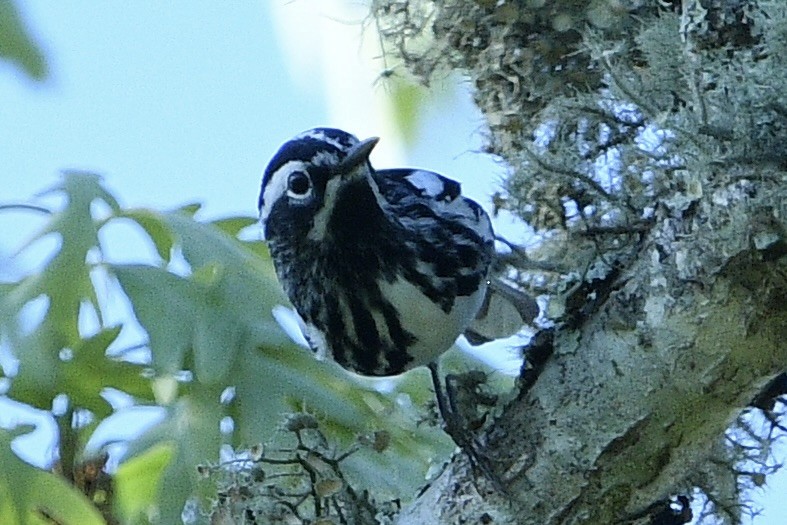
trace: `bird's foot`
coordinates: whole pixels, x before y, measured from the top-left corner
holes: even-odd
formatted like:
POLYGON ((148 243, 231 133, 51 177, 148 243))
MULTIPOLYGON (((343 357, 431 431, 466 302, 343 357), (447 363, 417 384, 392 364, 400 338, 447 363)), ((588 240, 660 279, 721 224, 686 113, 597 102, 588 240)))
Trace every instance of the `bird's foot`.
POLYGON ((446 378, 446 384, 444 389, 441 383, 436 363, 430 363, 429 367, 434 387, 437 404, 443 424, 443 429, 468 458, 474 470, 480 473, 485 479, 489 481, 498 492, 505 493, 506 491, 501 479, 494 471, 491 459, 486 453, 482 444, 472 429, 473 425, 466 419, 458 408, 456 403, 457 395, 456 385, 451 375, 446 378))

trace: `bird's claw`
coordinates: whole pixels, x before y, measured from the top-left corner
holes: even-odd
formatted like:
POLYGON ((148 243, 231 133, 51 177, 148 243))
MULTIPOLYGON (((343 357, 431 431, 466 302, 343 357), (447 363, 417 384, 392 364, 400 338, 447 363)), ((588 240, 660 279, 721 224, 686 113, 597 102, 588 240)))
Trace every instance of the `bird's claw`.
POLYGON ((430 363, 429 367, 434 387, 437 404, 443 424, 443 429, 468 458, 473 469, 478 472, 493 485, 496 491, 506 494, 506 490, 500 478, 495 472, 490 458, 484 451, 484 447, 469 427, 467 419, 462 415, 455 402, 455 397, 450 386, 450 382, 446 383, 445 390, 440 379, 436 363, 430 363))

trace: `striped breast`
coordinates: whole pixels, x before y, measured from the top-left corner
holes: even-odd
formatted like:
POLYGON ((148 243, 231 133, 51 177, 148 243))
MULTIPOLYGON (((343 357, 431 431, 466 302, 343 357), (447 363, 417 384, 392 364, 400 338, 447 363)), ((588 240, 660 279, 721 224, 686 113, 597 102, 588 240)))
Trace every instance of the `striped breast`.
POLYGON ((428 364, 449 348, 474 318, 483 301, 488 270, 493 253, 493 235, 489 218, 478 204, 461 196, 459 184, 432 172, 402 169, 377 171, 368 183, 342 192, 336 203, 329 230, 330 238, 309 245, 310 273, 297 279, 301 284, 292 299, 306 324, 305 333, 312 347, 321 355, 328 355, 344 367, 364 375, 386 376, 399 374, 413 367, 428 364))

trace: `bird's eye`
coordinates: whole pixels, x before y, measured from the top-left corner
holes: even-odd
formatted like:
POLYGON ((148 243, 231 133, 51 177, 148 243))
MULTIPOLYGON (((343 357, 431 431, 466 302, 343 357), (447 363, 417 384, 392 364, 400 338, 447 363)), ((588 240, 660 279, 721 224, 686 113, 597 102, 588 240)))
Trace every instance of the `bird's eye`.
POLYGON ((311 191, 311 181, 309 177, 306 173, 298 171, 293 173, 289 176, 287 184, 288 192, 291 196, 300 197, 305 196, 311 191))

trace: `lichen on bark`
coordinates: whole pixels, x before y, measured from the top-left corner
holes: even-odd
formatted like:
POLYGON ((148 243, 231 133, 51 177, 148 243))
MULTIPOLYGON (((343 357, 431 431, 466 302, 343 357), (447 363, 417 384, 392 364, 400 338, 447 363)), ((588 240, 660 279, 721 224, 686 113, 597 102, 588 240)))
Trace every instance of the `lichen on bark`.
MULTIPOLYGON (((511 170, 498 205, 513 210, 537 229, 544 240, 529 256, 548 262, 551 271, 510 268, 524 286, 547 281, 553 315, 551 351, 535 374, 526 370, 519 395, 503 409, 484 435, 488 452, 512 494, 479 494, 464 463, 459 460, 399 520, 415 524, 413 516, 443 524, 489 517, 488 523, 647 523, 672 495, 693 495, 707 502, 708 515, 735 523, 747 508, 743 486, 760 484, 777 462, 761 461, 755 470, 739 469, 740 461, 754 458, 738 437, 750 430, 743 418, 760 392, 784 371, 787 358, 787 173, 787 5, 773 1, 720 0, 647 2, 633 0, 541 1, 446 0, 442 1, 375 0, 372 8, 387 46, 423 84, 448 70, 466 74, 474 88, 474 99, 487 119, 486 150, 506 161, 511 170)), ((692 513, 678 509, 676 521, 692 513)))

